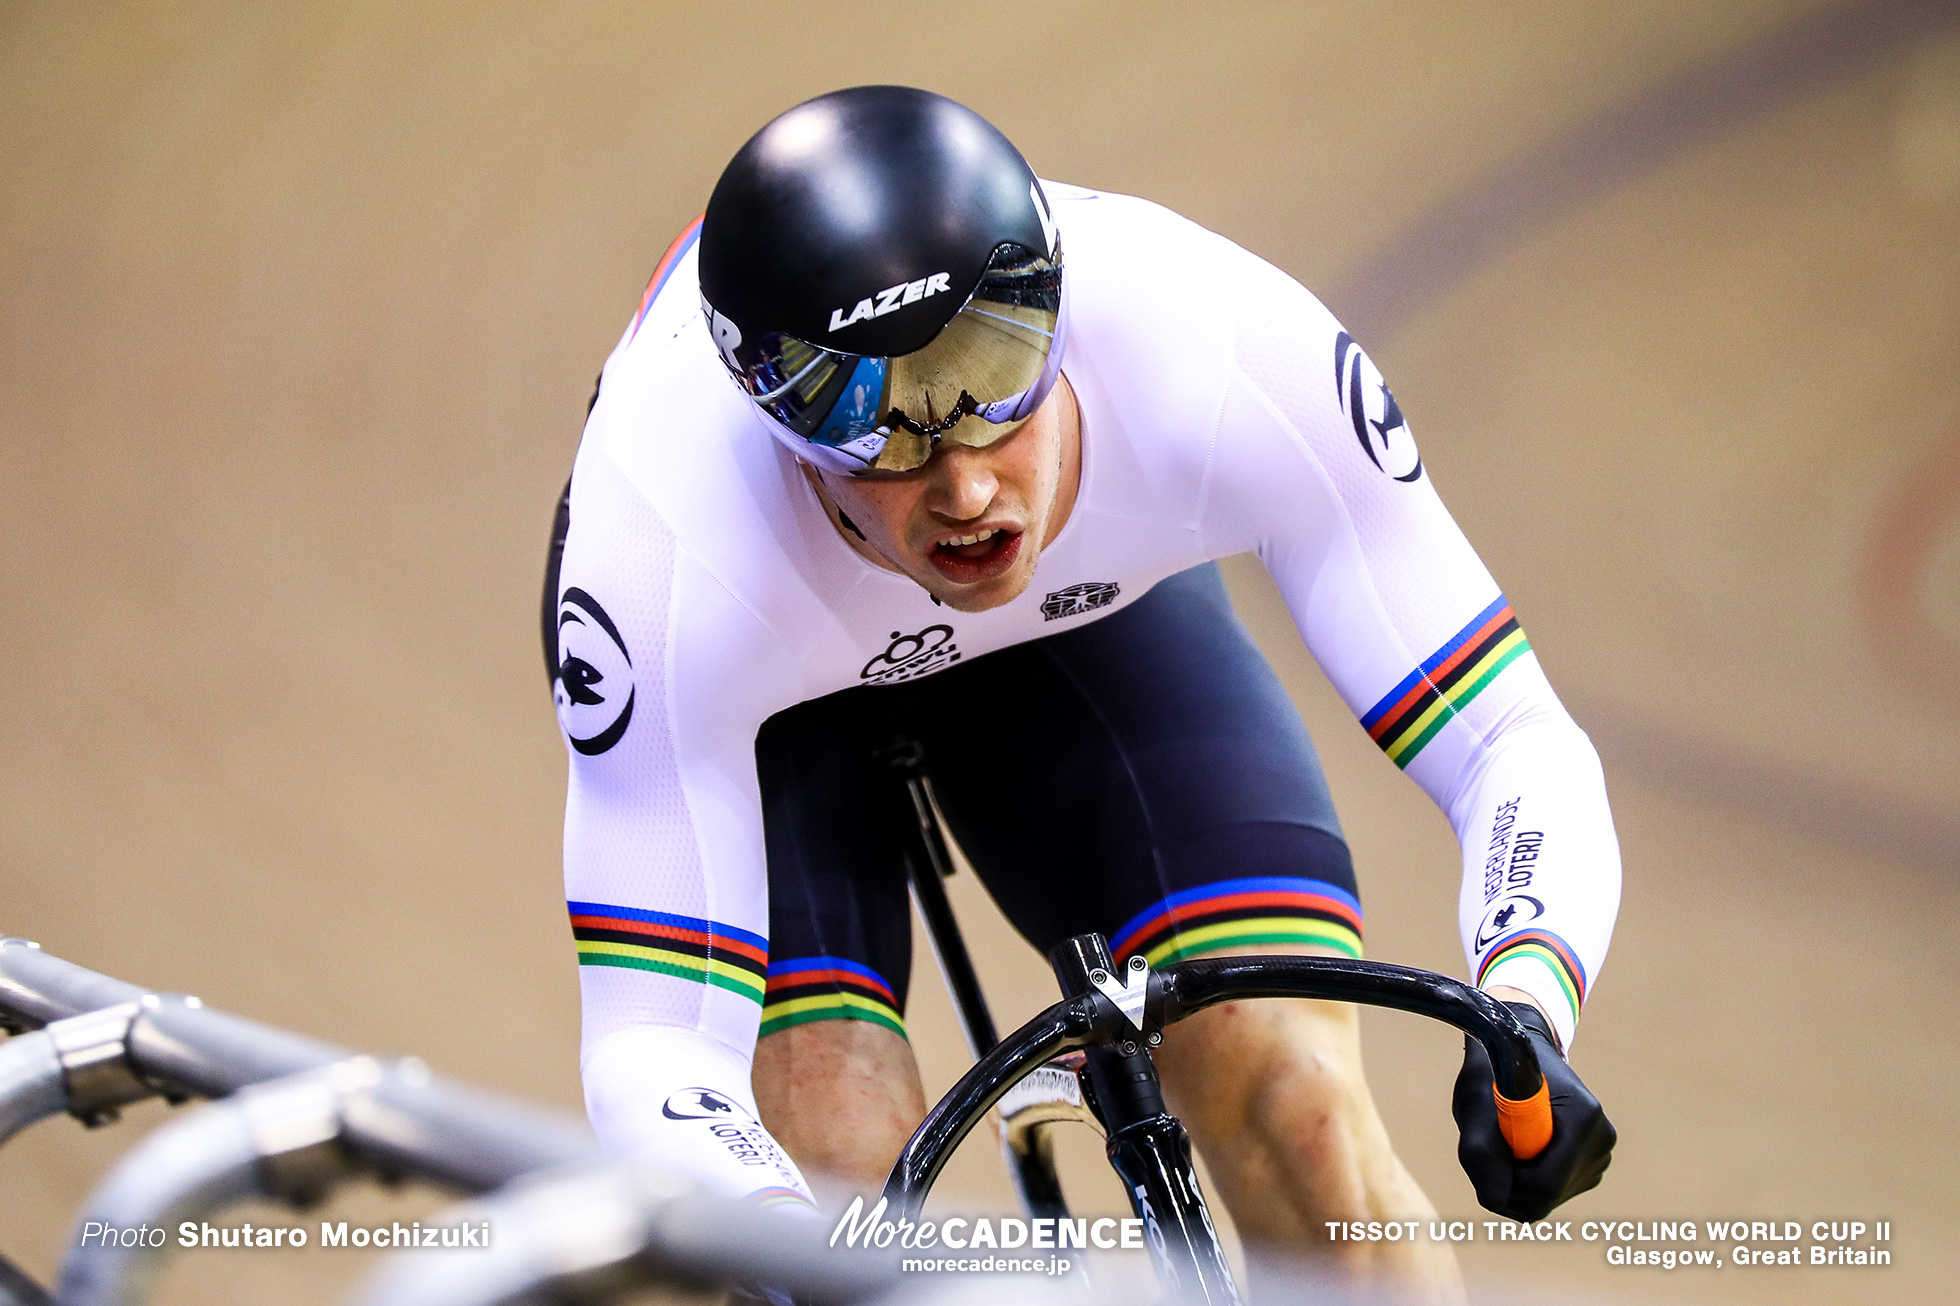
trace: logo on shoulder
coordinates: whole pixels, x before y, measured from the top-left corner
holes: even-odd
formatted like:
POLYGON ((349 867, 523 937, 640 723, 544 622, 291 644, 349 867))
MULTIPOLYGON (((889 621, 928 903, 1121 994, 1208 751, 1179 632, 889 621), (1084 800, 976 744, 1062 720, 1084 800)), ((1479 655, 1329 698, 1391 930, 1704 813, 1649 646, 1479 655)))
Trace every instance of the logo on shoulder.
POLYGON ((1115 582, 1086 582, 1067 587, 1047 595, 1040 606, 1045 620, 1053 620, 1075 616, 1110 605, 1120 594, 1120 585, 1115 582))
POLYGON ((558 611, 558 667, 553 683, 559 721, 572 747, 583 756, 599 755, 614 747, 626 733, 633 714, 634 696, 631 659, 617 626, 596 599, 576 586, 565 589, 558 611))
POLYGON ((861 671, 860 680, 871 684, 888 684, 905 682, 943 669, 961 660, 962 656, 954 640, 951 626, 936 623, 911 636, 897 631, 890 632, 891 642, 885 651, 868 662, 861 671))
POLYGON ((1349 418, 1362 449, 1376 467, 1400 482, 1412 483, 1420 478, 1424 469, 1408 424, 1379 371, 1354 339, 1344 331, 1336 337, 1334 365, 1336 390, 1343 410, 1349 418))
POLYGON ((860 300, 847 316, 843 308, 833 309, 829 322, 829 331, 836 332, 860 321, 882 316, 936 294, 949 291, 950 273, 940 272, 913 281, 901 283, 877 292, 874 297, 860 300))

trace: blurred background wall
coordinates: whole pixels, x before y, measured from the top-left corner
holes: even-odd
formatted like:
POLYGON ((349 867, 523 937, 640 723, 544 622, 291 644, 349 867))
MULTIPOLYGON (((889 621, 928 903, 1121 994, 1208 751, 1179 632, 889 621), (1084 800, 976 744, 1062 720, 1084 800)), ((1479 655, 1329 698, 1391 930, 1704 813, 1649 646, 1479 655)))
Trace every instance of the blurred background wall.
MULTIPOLYGON (((1567 1208, 1573 1218, 1891 1218, 1891 1269, 1675 1273, 1663 1280, 1605 1266, 1600 1246, 1466 1248, 1472 1288, 1759 1302, 1932 1300, 1960 1268, 1951 1102, 1960 847, 1960 10, 1948 0, 1441 3, 698 6, 610 3, 76 4, 0 2, 0 558, 0 926, 85 965, 354 1046, 422 1053, 442 1070, 576 1109, 576 984, 558 872, 563 760, 536 649, 537 582, 549 508, 570 464, 591 382, 660 254, 743 138, 779 109, 840 84, 903 80, 954 95, 995 120, 1046 176, 1156 198, 1298 275, 1354 327, 1394 385, 1439 488, 1515 603, 1549 672, 1604 755, 1626 859, 1626 907, 1576 1052, 1623 1134, 1607 1183, 1567 1208)), ((1318 676, 1256 563, 1228 564, 1236 595, 1320 741, 1361 871, 1373 957, 1459 972, 1453 843, 1443 820, 1365 739, 1318 676)), ((1456 1040, 1406 1017, 1368 1017, 1370 1075, 1403 1155, 1447 1217, 1481 1215, 1456 1164, 1447 1104, 1456 1040)), ((45 1273, 99 1171, 164 1111, 149 1107, 113 1131, 47 1123, 0 1154, 0 1246, 45 1273)), ((195 1258, 170 1272, 163 1299, 331 1301, 357 1261, 271 1255, 195 1258)), ((1006 1019, 1048 1002, 1044 969, 974 895, 958 885, 1006 1019)), ((911 1027, 935 1092, 964 1062, 931 975, 919 976, 911 1027)), ((996 1160, 975 1145, 947 1182, 968 1210, 1008 1203, 996 1160)), ((358 1194, 337 1203, 347 1219, 432 1210, 435 1196, 358 1194)), ((1118 1203, 1086 1140, 1068 1156, 1084 1205, 1118 1203)))

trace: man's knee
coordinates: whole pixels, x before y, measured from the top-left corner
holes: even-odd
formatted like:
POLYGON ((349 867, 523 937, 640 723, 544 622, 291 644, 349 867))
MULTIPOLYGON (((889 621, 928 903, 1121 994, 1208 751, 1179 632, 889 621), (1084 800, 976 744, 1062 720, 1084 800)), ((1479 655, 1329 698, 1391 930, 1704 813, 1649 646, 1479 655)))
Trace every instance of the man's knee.
POLYGON ((1172 1030, 1166 1040, 1165 1079, 1175 1099, 1188 1104, 1195 1133, 1217 1135, 1231 1146, 1281 1147, 1299 1160, 1338 1166, 1351 1150, 1351 1139, 1379 1128, 1360 1063, 1357 1027, 1352 1008, 1320 1003, 1268 1002, 1236 1004, 1192 1018, 1219 1017, 1191 1030, 1172 1030))
POLYGON ((1274 1224, 1265 1234, 1278 1235, 1295 1222, 1308 1237, 1326 1220, 1377 1218, 1386 1210, 1427 1210, 1427 1205, 1397 1160, 1368 1090, 1362 1066, 1358 1012, 1351 1004, 1297 1000, 1265 1000, 1226 1004, 1203 1011, 1168 1030, 1159 1060, 1171 1105, 1189 1124, 1194 1140, 1227 1197, 1237 1196, 1233 1214, 1248 1223, 1241 1205, 1263 1209, 1282 1192, 1293 1213, 1270 1221, 1251 1213, 1250 1225, 1274 1224))
POLYGON ((1329 1028, 1309 1024, 1276 1038, 1267 1049, 1262 1073, 1241 1088, 1249 1099, 1247 1113, 1262 1141, 1271 1146, 1285 1146, 1296 1160, 1321 1168, 1350 1166, 1380 1127, 1358 1057, 1358 1049, 1329 1028))

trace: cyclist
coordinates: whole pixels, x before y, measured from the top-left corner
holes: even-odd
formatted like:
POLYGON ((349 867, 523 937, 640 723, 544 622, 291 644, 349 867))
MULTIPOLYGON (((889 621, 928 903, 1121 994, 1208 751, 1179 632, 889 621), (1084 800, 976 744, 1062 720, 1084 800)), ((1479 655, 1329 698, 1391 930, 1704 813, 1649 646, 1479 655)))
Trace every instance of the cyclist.
MULTIPOLYGON (((772 120, 733 157, 700 219, 669 248, 602 375, 554 537, 544 635, 570 761, 565 882, 581 964, 586 1103, 602 1140, 772 1201, 809 1198, 801 1167, 875 1185, 925 1109, 903 1022, 911 940, 903 866, 874 750, 901 734, 921 741, 950 823, 1010 921, 1038 948, 1095 929, 1121 960, 1263 950, 1360 955, 1362 917, 1348 850, 1303 725, 1232 613, 1213 559, 1253 550, 1271 571, 1310 649, 1373 738, 1446 812, 1464 849, 1459 925, 1477 983, 1514 1004, 1542 1047, 1556 1120, 1551 1147, 1527 1163, 1505 1150, 1480 1049, 1469 1052, 1456 1091, 1462 1158, 1487 1206, 1528 1219, 1597 1182, 1613 1138, 1598 1105, 1561 1058, 1607 947, 1619 896, 1619 859, 1597 755, 1554 697, 1506 600, 1440 503, 1395 399, 1360 347, 1297 282, 1228 241, 1146 201, 1040 181, 1000 132, 950 99, 900 87, 861 87, 813 99, 772 120)), ((1326 1221, 1427 1217, 1434 1211, 1393 1153, 1363 1080, 1354 1010, 1337 1004, 1267 1002, 1215 1009, 1171 1028, 1159 1056, 1165 1086, 1249 1240, 1307 1250, 1441 1299, 1460 1291, 1453 1259, 1439 1244, 1326 1241, 1326 1221)))

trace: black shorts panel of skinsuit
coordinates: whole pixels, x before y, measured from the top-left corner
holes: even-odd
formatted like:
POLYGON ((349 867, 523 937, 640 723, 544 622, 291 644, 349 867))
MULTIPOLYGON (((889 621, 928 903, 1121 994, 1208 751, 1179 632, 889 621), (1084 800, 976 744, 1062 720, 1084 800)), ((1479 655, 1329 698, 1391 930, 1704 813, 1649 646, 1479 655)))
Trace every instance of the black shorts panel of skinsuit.
POLYGON ((1361 916, 1351 862, 1314 749, 1290 700, 1232 610, 1216 563, 1166 578, 1133 604, 1109 617, 980 657, 943 672, 897 685, 856 687, 798 705, 766 721, 757 739, 770 890, 769 962, 762 1034, 813 1020, 855 1017, 902 1031, 912 938, 901 822, 889 798, 901 783, 873 754, 900 736, 917 740, 949 826, 1008 920, 1039 951, 1084 931, 1103 932, 1117 961, 1139 952, 1156 965, 1196 952, 1264 943, 1316 945, 1359 957, 1361 916))

